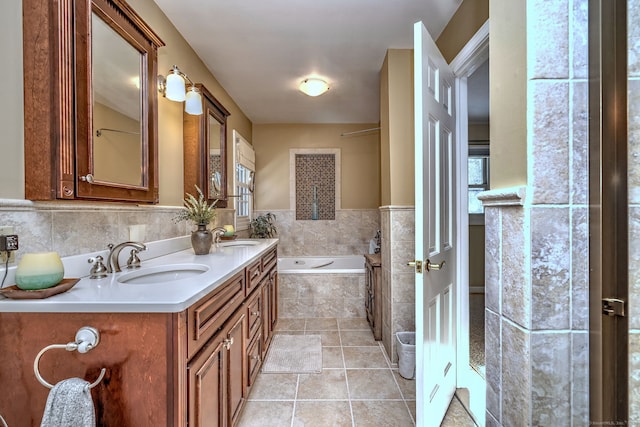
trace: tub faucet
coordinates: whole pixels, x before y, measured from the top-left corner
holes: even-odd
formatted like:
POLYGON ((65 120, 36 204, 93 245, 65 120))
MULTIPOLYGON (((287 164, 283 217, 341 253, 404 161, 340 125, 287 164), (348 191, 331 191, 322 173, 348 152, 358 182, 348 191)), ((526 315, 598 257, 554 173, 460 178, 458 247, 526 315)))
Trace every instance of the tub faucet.
POLYGON ((226 229, 222 227, 216 227, 212 229, 211 230, 211 231, 214 237, 214 243, 219 243, 221 238, 224 234, 226 231, 226 229))
POLYGON ((107 260, 107 269, 108 273, 121 272, 121 269, 119 263, 119 255, 122 249, 126 247, 130 246, 139 252, 146 250, 146 246, 143 243, 127 241, 117 245, 109 244, 108 246, 110 251, 107 260))

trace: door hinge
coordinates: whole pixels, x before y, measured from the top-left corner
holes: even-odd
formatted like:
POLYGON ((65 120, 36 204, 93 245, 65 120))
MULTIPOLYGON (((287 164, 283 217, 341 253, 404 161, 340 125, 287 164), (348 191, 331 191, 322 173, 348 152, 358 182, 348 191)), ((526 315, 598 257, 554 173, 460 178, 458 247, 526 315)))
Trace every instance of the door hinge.
POLYGON ((616 316, 625 317, 625 301, 619 299, 613 298, 603 298, 602 301, 602 306, 603 314, 610 316, 616 316))

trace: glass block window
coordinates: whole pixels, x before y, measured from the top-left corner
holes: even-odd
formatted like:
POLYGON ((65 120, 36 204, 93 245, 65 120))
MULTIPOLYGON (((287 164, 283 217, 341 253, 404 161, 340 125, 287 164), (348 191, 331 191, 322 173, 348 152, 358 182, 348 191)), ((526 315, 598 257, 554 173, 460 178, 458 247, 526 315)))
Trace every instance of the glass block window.
POLYGON ((487 144, 480 146, 470 146, 468 160, 468 211, 469 215, 484 215, 484 209, 481 201, 477 197, 479 193, 489 189, 489 148, 487 144))

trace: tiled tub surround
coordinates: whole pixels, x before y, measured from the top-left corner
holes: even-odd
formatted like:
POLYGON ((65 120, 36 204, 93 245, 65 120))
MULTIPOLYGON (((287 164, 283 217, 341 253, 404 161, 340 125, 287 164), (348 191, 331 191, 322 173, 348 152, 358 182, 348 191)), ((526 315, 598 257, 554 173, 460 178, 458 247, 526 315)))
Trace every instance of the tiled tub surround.
POLYGON ((307 316, 321 318, 360 318, 365 317, 365 277, 363 273, 337 274, 283 274, 279 272, 278 277, 279 294, 278 299, 280 318, 298 318, 307 316))
POLYGON ((380 208, 381 221, 382 291, 382 342, 389 358, 393 364, 397 364, 397 358, 395 333, 401 331, 415 331, 415 274, 413 268, 407 265, 408 261, 414 259, 415 243, 415 211, 414 207, 385 206, 380 208))
POLYGON ((380 214, 378 209, 345 209, 336 211, 336 220, 298 221, 294 210, 266 210, 254 211, 254 217, 270 212, 276 215, 275 223, 280 241, 279 248, 279 256, 314 256, 337 255, 361 255, 369 252, 369 242, 380 228, 380 214))
MULTIPOLYGON (((62 257, 105 250, 108 243, 119 243, 130 239, 129 226, 144 225, 144 232, 141 240, 148 242, 186 235, 192 231, 192 224, 185 222, 176 223, 172 220, 180 208, 160 206, 141 206, 111 203, 69 202, 35 202, 13 199, 0 199, 0 226, 13 226, 15 234, 19 234, 19 249, 16 253, 17 262, 23 253, 57 251, 62 257)), ((225 209, 218 209, 216 224, 232 224, 233 210, 225 209)))

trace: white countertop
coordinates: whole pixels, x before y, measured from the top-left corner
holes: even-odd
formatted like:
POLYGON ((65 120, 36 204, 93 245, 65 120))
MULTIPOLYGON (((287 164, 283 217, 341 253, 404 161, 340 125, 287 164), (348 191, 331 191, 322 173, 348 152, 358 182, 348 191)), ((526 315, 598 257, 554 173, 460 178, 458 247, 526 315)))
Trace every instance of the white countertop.
MULTIPOLYGON (((277 244, 278 239, 262 239, 257 246, 240 246, 218 247, 214 244, 209 255, 195 255, 192 249, 186 249, 145 260, 141 252, 142 268, 171 264, 202 264, 208 266, 209 270, 194 278, 155 284, 122 284, 117 281, 118 277, 133 271, 124 269, 121 273, 109 274, 105 279, 91 279, 84 277, 72 288, 66 292, 43 299, 32 300, 0 298, 0 312, 129 312, 181 312, 209 293, 277 244)), ((87 275, 89 267, 83 259, 87 275)))

